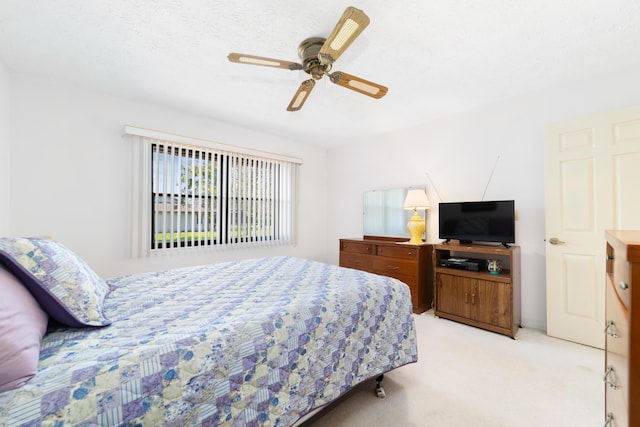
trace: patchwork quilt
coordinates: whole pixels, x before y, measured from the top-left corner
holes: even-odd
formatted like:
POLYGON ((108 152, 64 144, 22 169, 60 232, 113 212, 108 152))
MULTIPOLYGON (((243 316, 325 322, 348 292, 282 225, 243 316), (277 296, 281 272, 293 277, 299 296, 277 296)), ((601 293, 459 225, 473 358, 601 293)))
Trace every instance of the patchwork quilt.
POLYGON ((112 321, 109 326, 73 328, 51 325, 42 342, 37 374, 22 387, 0 394, 0 426, 110 426, 131 425, 154 426, 290 426, 307 413, 332 401, 359 383, 403 365, 417 361, 417 349, 409 288, 396 279, 293 257, 272 257, 169 270, 163 272, 132 275, 106 280, 110 290, 105 300, 104 313, 112 321))

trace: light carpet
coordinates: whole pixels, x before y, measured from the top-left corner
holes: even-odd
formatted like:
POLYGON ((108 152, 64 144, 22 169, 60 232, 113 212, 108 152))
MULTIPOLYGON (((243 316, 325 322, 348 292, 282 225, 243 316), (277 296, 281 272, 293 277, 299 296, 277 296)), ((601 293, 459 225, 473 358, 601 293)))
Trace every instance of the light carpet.
POLYGON ((527 328, 520 329, 515 340, 505 336, 435 317, 431 311, 421 315, 415 315, 419 352, 419 362, 398 369, 385 375, 383 384, 387 398, 377 399, 374 393, 374 381, 356 388, 339 403, 305 423, 305 427, 343 426, 356 427, 374 426, 459 427, 463 426, 484 427, 579 427, 602 426, 604 422, 604 388, 603 381, 604 351, 549 337, 543 331, 527 328))

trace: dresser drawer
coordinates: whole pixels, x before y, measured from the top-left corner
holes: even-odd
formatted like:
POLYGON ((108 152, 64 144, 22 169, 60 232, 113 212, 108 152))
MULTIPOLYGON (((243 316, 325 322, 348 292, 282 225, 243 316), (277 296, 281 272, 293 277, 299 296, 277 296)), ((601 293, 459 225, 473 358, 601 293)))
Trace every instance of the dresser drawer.
POLYGON ((363 254, 373 255, 374 251, 374 245, 370 243, 363 242, 343 241, 340 248, 341 253, 344 252, 363 254))
POLYGON ((373 269, 373 256, 355 252, 340 251, 339 260, 340 266, 344 267, 357 269, 371 272, 373 269))
POLYGON ((605 393, 605 414, 611 414, 614 423, 608 425, 615 427, 625 427, 629 426, 629 415, 628 408, 624 400, 627 391, 621 388, 615 389, 615 390, 607 386, 605 393))
POLYGON ((629 272, 629 263, 622 259, 615 259, 614 264, 612 279, 616 291, 620 299, 628 310, 631 303, 631 283, 629 272))
POLYGON ((606 289, 606 345, 607 357, 616 355, 617 357, 629 358, 629 313, 618 297, 615 289, 615 285, 611 280, 607 280, 606 289))
POLYGON ((393 277, 399 274, 417 277, 418 269, 418 262, 410 260, 391 258, 377 256, 373 258, 373 271, 376 273, 393 277))
POLYGON ((410 246, 399 244, 391 246, 382 245, 377 246, 376 251, 376 255, 383 257, 394 258, 409 260, 417 260, 418 256, 418 252, 417 248, 410 246))
POLYGON ((629 377, 628 372, 628 359, 616 354, 607 353, 605 361, 605 375, 604 375, 606 395, 608 400, 609 396, 613 396, 619 393, 620 395, 612 398, 612 402, 618 402, 617 405, 621 408, 628 408, 629 377))

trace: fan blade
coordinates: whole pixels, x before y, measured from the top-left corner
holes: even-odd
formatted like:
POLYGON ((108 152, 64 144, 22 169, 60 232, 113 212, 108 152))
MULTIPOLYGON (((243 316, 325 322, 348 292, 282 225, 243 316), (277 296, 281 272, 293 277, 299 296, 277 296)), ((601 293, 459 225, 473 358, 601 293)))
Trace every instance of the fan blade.
POLYGON ((313 79, 309 79, 302 82, 296 93, 292 99, 286 111, 297 111, 301 109, 304 103, 311 92, 315 85, 315 81, 313 79))
POLYGON ((348 7, 345 11, 332 32, 326 40, 319 52, 318 57, 323 64, 333 64, 338 58, 350 45, 368 25, 370 21, 368 17, 363 11, 353 7, 348 7))
POLYGON ((388 89, 387 87, 369 81, 343 72, 335 72, 329 75, 331 82, 341 86, 378 99, 382 97, 387 93, 388 89))
POLYGON ((301 64, 297 63, 270 58, 251 55, 236 53, 230 53, 228 56, 229 61, 237 63, 257 65, 264 66, 287 69, 292 70, 302 70, 303 68, 301 64))

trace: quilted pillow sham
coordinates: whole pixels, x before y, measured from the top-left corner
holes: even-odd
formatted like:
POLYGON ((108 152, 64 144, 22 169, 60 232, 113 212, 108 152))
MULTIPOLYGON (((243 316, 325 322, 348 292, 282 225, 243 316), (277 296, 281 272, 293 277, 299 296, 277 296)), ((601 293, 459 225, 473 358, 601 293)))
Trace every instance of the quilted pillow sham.
POLYGON ((19 387, 36 374, 39 357, 41 340, 47 328, 48 317, 27 289, 8 271, 0 265, 0 392, 19 387))
POLYGON ((50 316, 61 324, 74 327, 93 326, 104 326, 112 323, 103 314, 103 304, 110 287, 78 256, 62 244, 53 240, 36 238, 0 238, 0 263, 13 273, 31 293, 50 316))

